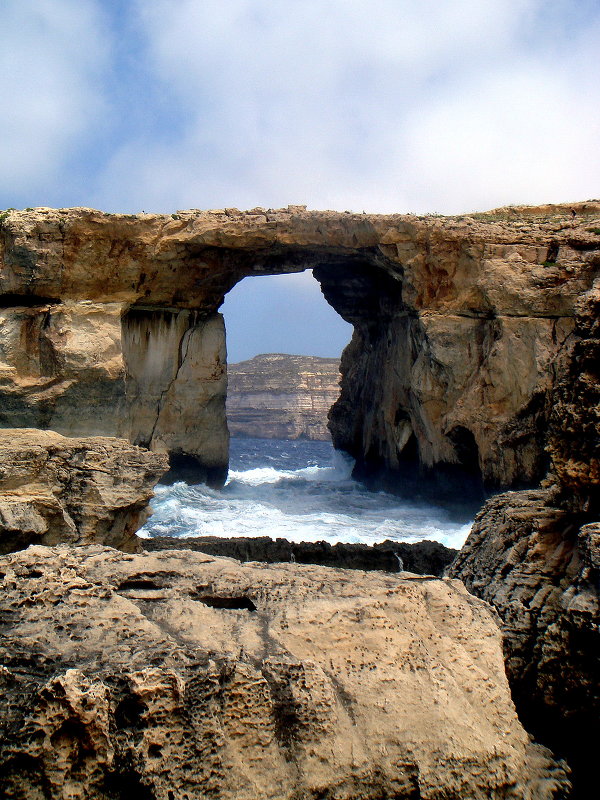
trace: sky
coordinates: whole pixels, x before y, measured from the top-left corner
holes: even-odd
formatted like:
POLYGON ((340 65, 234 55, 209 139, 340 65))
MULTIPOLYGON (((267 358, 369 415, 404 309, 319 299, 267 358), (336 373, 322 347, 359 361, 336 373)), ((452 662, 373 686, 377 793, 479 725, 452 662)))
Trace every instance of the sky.
MULTIPOLYGON (((0 208, 89 206, 115 212, 173 212, 182 208, 274 207, 305 203, 310 208, 392 213, 465 213, 510 204, 574 201, 600 197, 600 3, 596 0, 194 0, 1 0, 0 82, 0 208)), ((282 300, 286 278, 262 278, 260 293, 247 282, 248 302, 226 299, 231 361, 247 357, 244 341, 234 342, 234 328, 247 340, 253 313, 258 321, 275 298, 281 305, 281 324, 290 322, 292 298, 307 315, 320 303, 323 315, 300 328, 321 328, 334 349, 349 330, 325 304, 310 276, 288 276, 287 300, 282 300)), ((283 331, 277 319, 257 346, 262 353, 310 347, 307 339, 283 331)))

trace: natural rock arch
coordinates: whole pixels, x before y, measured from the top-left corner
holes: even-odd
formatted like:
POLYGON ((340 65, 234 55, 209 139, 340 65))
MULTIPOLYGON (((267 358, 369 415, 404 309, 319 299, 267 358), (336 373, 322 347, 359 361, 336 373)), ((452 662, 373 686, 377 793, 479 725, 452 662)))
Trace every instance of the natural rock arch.
POLYGON ((50 428, 65 434, 119 435, 156 450, 169 452, 174 462, 193 458, 209 483, 222 483, 227 469, 225 332, 218 310, 227 291, 245 276, 313 270, 330 305, 354 326, 354 335, 342 358, 342 393, 330 416, 334 444, 354 455, 363 474, 376 470, 399 472, 406 461, 432 473, 460 463, 494 487, 538 481, 546 469, 544 432, 559 354, 568 348, 576 299, 590 287, 599 265, 599 241, 589 223, 600 216, 598 203, 579 204, 575 221, 568 206, 510 209, 461 218, 358 215, 307 211, 301 206, 278 211, 192 211, 171 215, 111 215, 87 209, 14 211, 2 215, 0 235, 0 296, 1 426, 50 428))

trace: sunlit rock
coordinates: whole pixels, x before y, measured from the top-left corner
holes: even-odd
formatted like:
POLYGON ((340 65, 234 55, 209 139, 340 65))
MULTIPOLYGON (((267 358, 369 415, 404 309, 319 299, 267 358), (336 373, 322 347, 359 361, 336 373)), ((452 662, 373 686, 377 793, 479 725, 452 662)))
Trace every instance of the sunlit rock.
POLYGON ((225 800, 295 800, 313 798, 377 800, 384 797, 460 800, 547 800, 563 797, 569 784, 564 769, 542 748, 533 745, 517 718, 504 672, 500 634, 488 605, 467 594, 460 583, 417 576, 354 572, 307 566, 246 564, 187 551, 128 556, 99 546, 73 549, 37 547, 0 559, 2 617, 11 623, 0 643, 0 683, 5 701, 0 707, 0 790, 4 797, 101 800, 116 797, 168 799, 216 796, 225 800))
POLYGON ((99 543, 129 551, 140 549, 135 533, 146 519, 153 488, 168 466, 168 458, 131 445, 125 440, 102 437, 67 438, 54 432, 31 429, 0 430, 0 553, 24 549, 31 544, 53 545, 63 541, 75 545, 99 543))
POLYGON ((228 425, 231 435, 264 438, 289 439, 329 440, 331 436, 327 426, 329 410, 338 398, 340 391, 339 359, 277 354, 263 354, 246 361, 228 365, 227 412, 228 425))
POLYGON ((261 212, 187 211, 171 215, 113 215, 87 209, 11 211, 2 215, 0 235, 0 366, 2 401, 0 425, 47 427, 66 433, 122 434, 179 459, 194 458, 202 478, 219 485, 228 469, 225 420, 224 342, 218 310, 227 291, 245 276, 313 270, 327 300, 356 330, 342 359, 342 393, 332 412, 330 425, 335 446, 350 451, 363 473, 378 471, 436 473, 448 465, 489 486, 508 487, 538 481, 548 469, 545 451, 557 362, 572 345, 575 304, 591 287, 600 262, 600 203, 594 201, 567 205, 510 208, 460 217, 348 214, 306 211, 302 206, 261 212), (156 355, 150 369, 144 359, 147 346, 156 355))

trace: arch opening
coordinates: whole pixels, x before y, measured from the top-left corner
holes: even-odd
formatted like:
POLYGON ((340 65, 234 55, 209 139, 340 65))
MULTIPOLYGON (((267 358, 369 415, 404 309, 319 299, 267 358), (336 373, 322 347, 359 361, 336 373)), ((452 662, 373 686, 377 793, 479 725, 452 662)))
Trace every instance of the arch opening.
MULTIPOLYGON (((185 246, 189 268, 206 276, 193 292, 183 290, 174 297, 174 305, 135 303, 122 315, 122 344, 125 367, 125 404, 128 418, 120 433, 139 444, 169 454, 172 467, 168 480, 195 478, 218 488, 227 478, 229 446, 225 409, 227 393, 227 361, 235 365, 237 358, 252 355, 253 335, 267 333, 266 344, 254 345, 254 353, 287 351, 295 355, 306 353, 320 359, 338 355, 354 330, 348 350, 375 346, 385 327, 397 314, 401 304, 401 270, 388 264, 378 248, 357 250, 269 247, 250 251, 225 248, 185 246), (228 359, 223 315, 240 296, 244 299, 236 304, 240 323, 237 339, 245 349, 235 347, 230 322, 228 359), (287 344, 273 343, 276 331, 287 331, 287 344), (274 296, 270 296, 269 283, 276 285, 274 296), (247 281, 258 276, 260 281, 247 281)), ((321 431, 335 426, 338 393, 336 369, 335 396, 329 396, 324 411, 336 403, 321 431)), ((362 451, 358 440, 354 448, 343 434, 335 447, 359 457, 362 451)), ((278 435, 311 437, 313 433, 287 429, 278 435)))
POLYGON ((352 327, 327 303, 311 270, 292 274, 244 278, 229 292, 221 309, 224 316, 227 334, 228 367, 227 412, 229 432, 234 437, 250 437, 285 440, 331 440, 327 425, 327 414, 339 395, 339 369, 340 357, 352 334, 352 327))
POLYGON ((426 501, 416 511, 399 491, 374 495, 369 489, 385 488, 377 475, 375 483, 367 480, 385 462, 389 427, 406 427, 406 436, 397 445, 414 478, 413 462, 420 457, 419 427, 413 422, 408 388, 398 403, 396 369, 399 352, 407 363, 400 366, 405 374, 417 351, 411 326, 416 316, 403 304, 401 275, 372 253, 335 253, 290 254, 289 262, 279 253, 276 268, 272 256, 256 262, 252 270, 246 262, 239 281, 227 292, 219 309, 226 322, 228 359, 227 416, 230 466, 227 484, 218 495, 193 487, 174 487, 157 509, 148 529, 152 537, 167 527, 178 535, 199 537, 199 548, 221 548, 223 540, 233 538, 242 557, 250 559, 257 550, 254 541, 258 536, 269 554, 277 541, 292 561, 312 542, 354 542, 360 547, 388 539, 401 541, 409 523, 412 535, 430 532, 432 519, 440 525, 440 541, 450 545, 463 536, 462 522, 447 518, 426 501), (346 334, 336 342, 314 312, 319 307, 346 334), (334 361, 333 394, 327 397, 322 361, 334 361), (322 436, 315 435, 314 411, 320 411, 322 436), (389 417, 390 393, 395 397, 394 413, 389 417), (340 359, 339 354, 352 331, 352 337, 340 359), (173 508, 184 510, 174 518, 173 508), (232 305, 238 319, 231 318, 232 305))
POLYGON ((310 268, 301 272, 263 276, 248 276, 236 284, 228 293, 219 311, 225 316, 228 362, 235 363, 246 360, 262 353, 286 353, 297 355, 331 358, 338 357, 351 338, 352 328, 325 299, 320 286, 310 268))

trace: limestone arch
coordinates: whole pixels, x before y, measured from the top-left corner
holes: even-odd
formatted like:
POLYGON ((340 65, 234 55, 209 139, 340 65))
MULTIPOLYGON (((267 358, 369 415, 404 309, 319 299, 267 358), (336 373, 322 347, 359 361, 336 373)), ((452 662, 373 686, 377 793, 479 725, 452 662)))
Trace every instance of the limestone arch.
POLYGON ((0 227, 0 426, 50 428, 69 435, 99 434, 128 436, 150 446, 201 459, 214 479, 226 467, 225 439, 213 450, 187 405, 187 392, 204 368, 206 396, 200 405, 205 424, 220 402, 217 360, 203 357, 209 341, 218 349, 218 309, 226 292, 243 276, 315 270, 333 307, 354 324, 355 334, 343 357, 343 394, 331 416, 335 443, 369 465, 398 471, 408 443, 424 472, 476 458, 485 483, 502 488, 537 482, 548 468, 544 449, 557 363, 575 327, 576 301, 591 287, 597 270, 597 240, 588 224, 598 216, 598 203, 577 204, 577 220, 556 232, 551 219, 570 212, 570 208, 504 209, 471 217, 451 218, 309 212, 305 208, 201 211, 195 210, 169 215, 107 214, 89 209, 39 209, 3 212, 0 227), (143 342, 160 355, 157 381, 143 367, 143 342), (551 245, 559 250, 550 266, 546 255, 551 245), (152 425, 137 425, 143 415, 155 416, 152 425))
MULTIPOLYGON (((155 307, 143 301, 128 305, 122 316, 122 334, 128 428, 122 432, 133 442, 152 449, 168 451, 178 474, 202 479, 215 486, 221 485, 226 478, 228 461, 228 439, 225 410, 226 386, 226 334, 219 308, 226 296, 223 291, 209 311, 155 307)), ((401 303, 401 281, 375 252, 341 253, 335 250, 274 248, 254 255, 234 250, 210 251, 212 270, 233 275, 228 291, 246 277, 295 273, 312 269, 328 304, 354 327, 353 341, 367 339, 370 347, 379 335, 380 323, 396 316, 401 303)), ((357 451, 349 439, 342 448, 357 451)), ((206 252, 195 256, 206 258, 206 252)))

